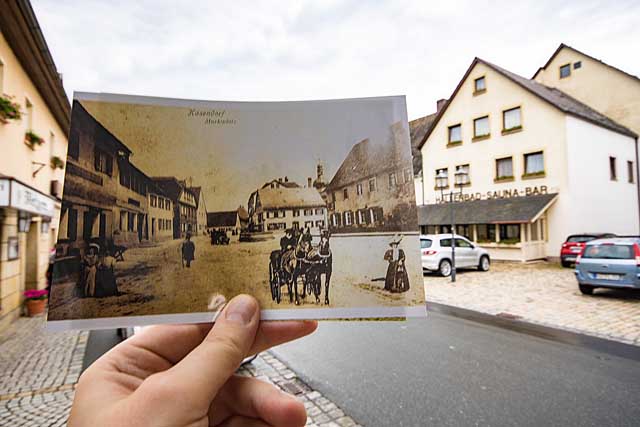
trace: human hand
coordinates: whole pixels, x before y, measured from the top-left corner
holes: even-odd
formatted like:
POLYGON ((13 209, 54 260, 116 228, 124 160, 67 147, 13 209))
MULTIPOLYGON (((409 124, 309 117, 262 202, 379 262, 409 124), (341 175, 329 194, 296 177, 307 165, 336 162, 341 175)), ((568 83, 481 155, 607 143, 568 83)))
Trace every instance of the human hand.
POLYGON ((306 424, 306 412, 303 404, 269 384, 256 379, 233 375, 244 357, 309 334, 317 328, 317 321, 260 322, 258 302, 251 296, 242 295, 232 299, 213 324, 155 326, 145 329, 112 349, 87 369, 80 378, 68 423, 69 427, 98 426, 182 426, 197 427, 204 426, 297 427, 306 424))

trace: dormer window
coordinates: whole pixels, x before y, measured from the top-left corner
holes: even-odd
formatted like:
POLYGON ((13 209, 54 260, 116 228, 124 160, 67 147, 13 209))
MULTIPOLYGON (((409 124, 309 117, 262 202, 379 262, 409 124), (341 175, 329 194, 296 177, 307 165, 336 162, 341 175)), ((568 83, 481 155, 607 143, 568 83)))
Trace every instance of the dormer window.
POLYGON ((484 93, 486 90, 486 81, 484 76, 475 79, 474 84, 474 95, 484 93))
POLYGON ((565 78, 570 76, 571 72, 571 64, 565 64, 560 67, 560 78, 565 78))

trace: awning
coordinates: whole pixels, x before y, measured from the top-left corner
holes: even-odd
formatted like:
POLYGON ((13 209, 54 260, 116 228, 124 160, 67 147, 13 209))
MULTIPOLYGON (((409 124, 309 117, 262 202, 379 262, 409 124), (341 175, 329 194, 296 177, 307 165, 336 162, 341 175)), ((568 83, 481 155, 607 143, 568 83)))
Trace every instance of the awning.
POLYGON ((50 218, 54 216, 57 200, 50 196, 11 177, 4 176, 0 178, 0 207, 9 207, 25 212, 50 218))
POLYGON ((451 208, 454 212, 454 223, 459 224, 490 224, 513 223, 529 223, 538 219, 557 199, 558 193, 540 195, 460 202, 424 205, 418 206, 418 215, 419 225, 451 225, 451 208))

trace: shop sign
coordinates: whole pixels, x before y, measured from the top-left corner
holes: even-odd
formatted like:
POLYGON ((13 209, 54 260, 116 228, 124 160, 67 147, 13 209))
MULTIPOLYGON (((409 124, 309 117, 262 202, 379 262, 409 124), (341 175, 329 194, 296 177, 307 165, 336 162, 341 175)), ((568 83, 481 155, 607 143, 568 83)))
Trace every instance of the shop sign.
POLYGON ((10 192, 9 190, 11 181, 7 179, 0 179, 0 206, 8 206, 9 204, 9 198, 10 192))
POLYGON ((14 180, 8 179, 2 179, 0 182, 0 206, 9 207, 37 215, 48 217, 53 217, 55 212, 55 203, 51 198, 29 187, 14 180))
MULTIPOLYGON (((482 200, 505 199, 519 197, 523 197, 547 194, 549 193, 548 187, 544 185, 536 186, 520 188, 506 189, 493 191, 469 193, 454 193, 453 199, 457 202, 466 201, 482 200)), ((450 201, 449 197, 445 196, 443 200, 438 194, 436 197, 436 203, 445 203, 450 201)))

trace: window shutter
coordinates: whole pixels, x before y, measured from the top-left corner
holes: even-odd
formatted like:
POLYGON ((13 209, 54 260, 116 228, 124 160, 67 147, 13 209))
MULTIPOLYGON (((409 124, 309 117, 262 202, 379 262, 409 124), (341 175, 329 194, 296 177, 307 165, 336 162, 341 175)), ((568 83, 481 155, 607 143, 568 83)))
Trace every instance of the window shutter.
POLYGON ((371 224, 371 213, 370 209, 367 209, 362 211, 363 215, 364 215, 365 223, 366 224, 368 225, 371 224))
POLYGON ((75 209, 71 209, 71 207, 68 211, 68 230, 67 232, 69 241, 76 241, 77 237, 77 217, 78 211, 75 209))
POLYGON ((106 163, 106 173, 110 176, 112 176, 113 170, 113 157, 111 156, 107 156, 106 163))
POLYGON ((383 221, 383 208, 381 207, 374 207, 373 210, 374 210, 374 214, 375 222, 379 224, 381 224, 383 221))

